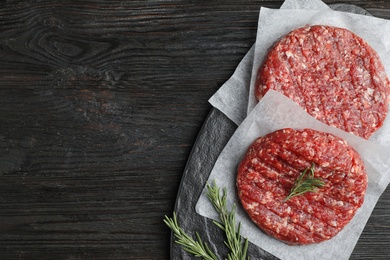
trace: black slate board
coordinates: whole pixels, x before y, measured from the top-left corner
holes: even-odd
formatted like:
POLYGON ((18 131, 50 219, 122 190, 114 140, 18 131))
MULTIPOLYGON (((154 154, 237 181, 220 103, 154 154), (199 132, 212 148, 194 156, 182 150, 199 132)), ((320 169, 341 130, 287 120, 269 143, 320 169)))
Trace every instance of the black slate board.
MULTIPOLYGON (((207 241, 212 251, 215 252, 219 259, 223 259, 228 254, 228 250, 223 246, 224 236, 220 229, 215 226, 210 219, 198 215, 195 211, 195 206, 210 174, 215 162, 226 144, 235 131, 237 126, 219 110, 212 108, 204 123, 202 128, 194 144, 185 169, 179 189, 174 211, 176 212, 178 221, 180 226, 193 236, 195 231, 199 232, 203 240, 207 241)), ((174 242, 175 238, 172 233, 171 240, 171 259, 198 259, 184 251, 181 247, 174 242)), ((279 259, 249 242, 248 254, 254 259, 266 259, 268 260, 279 259)), ((357 6, 348 4, 334 4, 329 6, 334 10, 349 12, 366 15, 372 15, 367 11, 357 6)))

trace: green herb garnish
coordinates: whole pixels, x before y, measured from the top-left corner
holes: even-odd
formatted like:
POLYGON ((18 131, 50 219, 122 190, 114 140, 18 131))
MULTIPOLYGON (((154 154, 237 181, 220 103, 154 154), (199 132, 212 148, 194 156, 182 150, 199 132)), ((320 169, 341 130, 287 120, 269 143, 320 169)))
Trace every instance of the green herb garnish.
POLYGON ((319 178, 314 178, 314 163, 313 163, 310 169, 308 168, 305 169, 294 183, 294 184, 291 189, 289 195, 283 200, 284 202, 295 196, 301 195, 307 192, 311 192, 315 191, 319 188, 323 187, 326 183, 319 178))
MULTIPOLYGON (((213 223, 225 232, 226 238, 225 244, 230 250, 227 259, 230 260, 247 260, 248 241, 247 238, 244 242, 240 234, 241 224, 236 225, 235 212, 234 206, 229 212, 226 204, 227 192, 226 188, 222 191, 222 197, 219 189, 214 182, 213 186, 206 184, 208 192, 207 195, 219 215, 221 222, 213 221, 213 223)), ((192 238, 178 225, 175 212, 173 212, 173 218, 165 217, 164 222, 173 232, 177 239, 176 242, 182 246, 184 250, 198 257, 201 257, 206 260, 215 260, 219 259, 215 255, 201 239, 198 233, 196 231, 196 241, 192 238)))
POLYGON ((219 260, 215 255, 209 248, 201 239, 198 233, 196 232, 197 241, 190 237, 183 229, 178 226, 176 215, 174 211, 173 215, 173 219, 165 216, 164 223, 171 229, 178 240, 175 240, 177 244, 181 245, 184 250, 198 257, 201 257, 206 260, 219 260))
POLYGON ((221 223, 214 221, 214 223, 224 231, 226 235, 227 241, 225 241, 225 245, 232 251, 228 255, 227 259, 232 260, 243 260, 247 259, 248 240, 243 241, 242 237, 240 235, 241 223, 238 224, 238 227, 236 231, 235 207, 233 207, 230 212, 227 210, 226 201, 227 196, 227 192, 226 187, 223 191, 222 196, 220 194, 220 190, 215 183, 212 187, 207 183, 208 194, 207 192, 208 197, 219 214, 219 216, 221 223))

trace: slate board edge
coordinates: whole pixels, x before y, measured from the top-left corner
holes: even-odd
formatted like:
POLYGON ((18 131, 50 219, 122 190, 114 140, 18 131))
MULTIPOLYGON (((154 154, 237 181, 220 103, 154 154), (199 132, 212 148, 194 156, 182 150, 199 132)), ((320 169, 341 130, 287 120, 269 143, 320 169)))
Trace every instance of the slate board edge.
MULTIPOLYGON (((195 206, 200 195, 204 187, 216 160, 237 127, 232 121, 216 108, 211 109, 199 133, 189 156, 179 188, 174 210, 177 215, 177 219, 180 226, 194 238, 195 232, 199 232, 202 238, 216 254, 219 259, 224 259, 228 252, 223 243, 223 233, 214 225, 210 219, 198 215, 195 211, 195 206)), ((171 259, 199 259, 184 251, 179 245, 175 243, 176 238, 171 231, 171 244, 170 251, 171 259)), ((329 5, 333 10, 349 12, 366 15, 372 15, 366 10, 355 5, 341 3, 329 5)), ((258 247, 250 243, 248 251, 249 255, 255 255, 257 259, 265 259, 270 260, 279 259, 258 247)))

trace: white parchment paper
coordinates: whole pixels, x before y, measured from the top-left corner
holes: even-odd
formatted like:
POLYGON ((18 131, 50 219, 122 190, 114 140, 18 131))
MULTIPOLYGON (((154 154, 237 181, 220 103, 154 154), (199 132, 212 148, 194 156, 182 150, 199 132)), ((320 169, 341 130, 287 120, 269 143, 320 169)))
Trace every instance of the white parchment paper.
POLYGON ((209 103, 222 112, 231 120, 238 125, 244 120, 247 115, 248 101, 249 95, 249 91, 254 54, 254 44, 244 57, 237 67, 235 71, 228 81, 226 81, 214 95, 209 99, 209 103))
POLYGON ((317 10, 325 10, 330 9, 327 5, 320 0, 285 0, 280 9, 298 9, 317 10))
MULTIPOLYGON (((282 94, 270 90, 240 125, 220 155, 207 181, 211 183, 215 180, 219 187, 226 187, 228 191, 228 206, 237 205, 237 221, 242 222, 242 235, 261 248, 282 259, 348 259, 353 250, 368 219, 378 199, 389 183, 390 179, 390 159, 388 155, 389 148, 380 145, 319 122, 308 114, 295 103, 282 94), (289 246, 263 233, 249 218, 242 208, 238 198, 235 185, 238 165, 252 142, 258 137, 285 127, 298 128, 309 128, 331 133, 341 137, 359 152, 365 163, 369 178, 367 191, 364 203, 350 223, 335 237, 328 241, 319 244, 300 246, 289 246)), ((196 206, 197 213, 210 218, 219 219, 204 191, 196 206)))

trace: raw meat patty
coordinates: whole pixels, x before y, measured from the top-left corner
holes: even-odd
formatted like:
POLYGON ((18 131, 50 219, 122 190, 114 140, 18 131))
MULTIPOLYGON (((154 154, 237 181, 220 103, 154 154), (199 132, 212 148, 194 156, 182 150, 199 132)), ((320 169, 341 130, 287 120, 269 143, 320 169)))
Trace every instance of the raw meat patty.
POLYGON ((382 125, 388 111, 389 83, 384 67, 377 53, 362 39, 350 31, 345 29, 326 26, 313 26, 296 29, 279 41, 270 52, 258 73, 255 89, 255 95, 259 100, 270 89, 281 92, 297 103, 315 118, 327 124, 344 130, 367 139, 382 125))
POLYGON ((342 139, 330 134, 309 129, 295 130, 287 128, 269 134, 256 140, 251 146, 238 168, 237 185, 239 197, 244 208, 252 220, 266 233, 291 245, 318 243, 334 237, 353 217, 358 209, 363 203, 367 185, 367 176, 363 162, 357 152, 342 139), (305 169, 309 168, 314 164, 314 177, 322 179, 325 184, 322 188, 293 197, 285 201, 295 181, 305 169))

